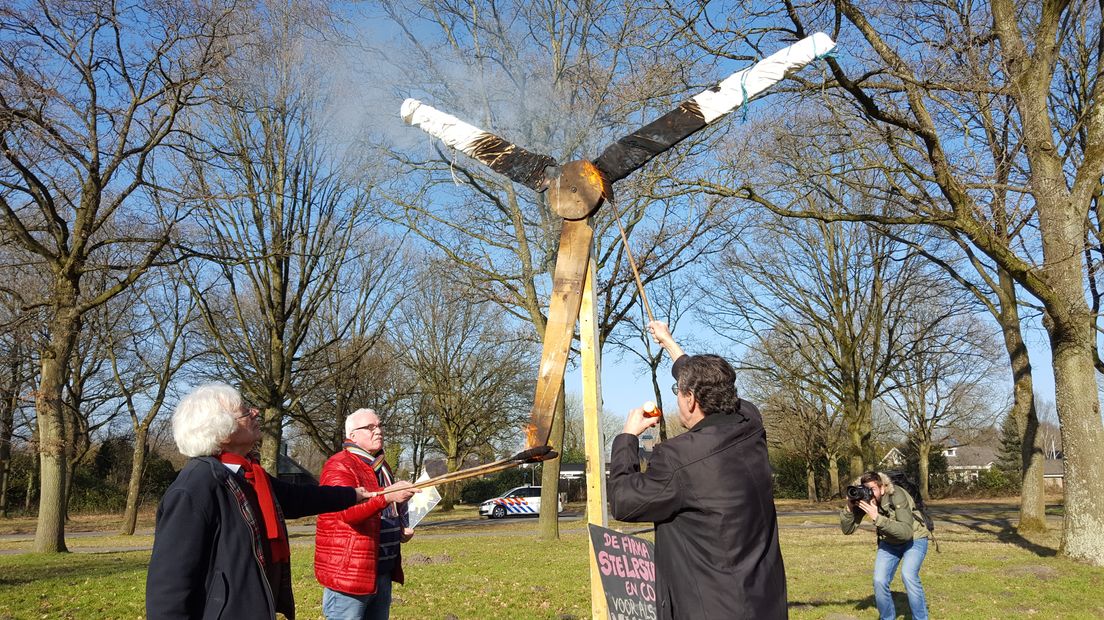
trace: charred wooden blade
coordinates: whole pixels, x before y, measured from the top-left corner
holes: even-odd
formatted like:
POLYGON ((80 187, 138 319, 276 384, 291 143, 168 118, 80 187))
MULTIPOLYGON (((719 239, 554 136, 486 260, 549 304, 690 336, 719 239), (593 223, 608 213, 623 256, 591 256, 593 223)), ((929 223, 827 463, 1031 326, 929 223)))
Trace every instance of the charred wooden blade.
POLYGON ((517 146, 494 134, 487 132, 414 99, 406 99, 402 105, 400 113, 404 122, 421 129, 441 140, 447 145, 468 155, 514 181, 538 191, 544 191, 547 187, 546 168, 557 166, 556 160, 549 156, 530 152, 517 146))
POLYGON ((534 401, 527 441, 528 449, 547 445, 551 434, 551 427, 560 393, 576 322, 579 314, 594 230, 589 220, 564 220, 557 256, 553 285, 543 343, 534 401))
POLYGON ((594 162, 611 183, 623 178, 642 166, 656 156, 750 100, 781 80, 789 73, 797 70, 834 49, 835 44, 829 36, 823 33, 815 34, 779 51, 748 68, 735 73, 716 85, 682 103, 674 110, 609 146, 594 162))

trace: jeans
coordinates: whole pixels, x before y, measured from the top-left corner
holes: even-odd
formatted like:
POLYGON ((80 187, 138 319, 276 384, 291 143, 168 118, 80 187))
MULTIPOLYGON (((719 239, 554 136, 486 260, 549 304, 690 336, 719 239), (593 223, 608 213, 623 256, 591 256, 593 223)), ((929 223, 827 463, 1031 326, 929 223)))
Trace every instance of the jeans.
POLYGON ((920 538, 904 544, 892 544, 885 542, 879 542, 874 568, 874 593, 875 601, 881 620, 893 620, 896 616, 895 606, 890 590, 890 586, 899 563, 911 611, 913 620, 928 620, 928 615, 924 591, 919 576, 919 572, 928 548, 928 538, 920 538))
POLYGON ((388 620, 391 601, 392 588, 391 571, 377 575, 376 586, 376 594, 356 595, 344 593, 325 588, 323 593, 322 610, 327 620, 388 620))

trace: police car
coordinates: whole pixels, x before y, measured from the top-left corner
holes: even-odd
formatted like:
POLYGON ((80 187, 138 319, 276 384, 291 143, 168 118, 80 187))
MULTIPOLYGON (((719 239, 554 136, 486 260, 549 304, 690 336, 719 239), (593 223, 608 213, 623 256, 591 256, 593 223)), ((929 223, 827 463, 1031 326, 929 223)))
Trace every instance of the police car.
MULTIPOLYGON (((509 515, 538 515, 540 511, 541 493, 541 486, 522 486, 510 490, 499 497, 490 499, 481 504, 479 510, 480 515, 496 519, 505 517, 509 515)), ((558 511, 563 512, 562 501, 558 501, 558 511)))

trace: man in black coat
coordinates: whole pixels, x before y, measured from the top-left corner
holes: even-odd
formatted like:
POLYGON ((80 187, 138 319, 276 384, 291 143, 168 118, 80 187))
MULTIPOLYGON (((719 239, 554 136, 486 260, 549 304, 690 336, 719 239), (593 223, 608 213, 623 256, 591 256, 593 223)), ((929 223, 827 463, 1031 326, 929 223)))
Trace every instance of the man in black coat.
POLYGON ((623 432, 613 441, 608 489, 612 516, 624 522, 655 522, 658 618, 663 619, 748 619, 767 620, 788 617, 785 576, 779 545, 770 469, 761 415, 754 405, 736 396, 734 369, 723 359, 714 355, 685 355, 663 322, 654 321, 648 326, 657 342, 671 354, 680 421, 689 431, 656 446, 645 473, 640 472, 638 435, 658 422, 658 418, 645 418, 641 408, 629 413, 623 432))

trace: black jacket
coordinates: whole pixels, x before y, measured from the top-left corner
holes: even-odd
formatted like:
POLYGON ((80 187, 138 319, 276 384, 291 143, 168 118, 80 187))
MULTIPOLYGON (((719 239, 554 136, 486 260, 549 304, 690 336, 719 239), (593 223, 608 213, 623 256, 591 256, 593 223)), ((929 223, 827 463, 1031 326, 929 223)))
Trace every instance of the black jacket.
MULTIPOLYGON (((274 618, 277 610, 293 620, 294 609, 289 580, 283 580, 285 587, 274 596, 257 557, 253 530, 246 520, 241 504, 227 485, 227 477, 234 476, 243 491, 255 497, 249 484, 240 474, 234 474, 215 457, 198 457, 189 461, 163 496, 158 510, 154 544, 146 583, 146 610, 148 618, 231 618, 235 619, 274 618)), ((282 482, 270 476, 273 492, 285 518, 293 518, 346 509, 356 503, 356 494, 353 488, 297 485, 282 482)), ((264 520, 258 513, 252 516, 260 524, 264 520)))
POLYGON ((631 522, 655 522, 655 554, 659 619, 748 619, 767 620, 788 617, 785 576, 779 545, 771 475, 761 417, 753 404, 742 400, 739 413, 709 415, 689 431, 657 445, 645 473, 640 473, 637 436, 623 433, 614 439, 610 464, 609 493, 611 512, 616 519, 631 522))

